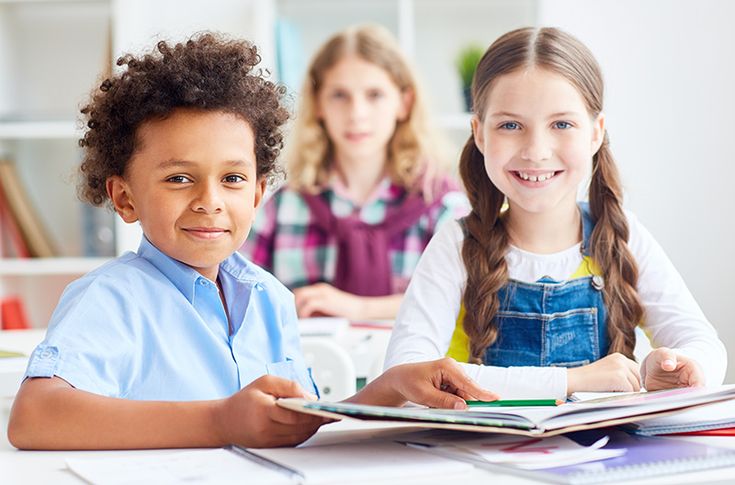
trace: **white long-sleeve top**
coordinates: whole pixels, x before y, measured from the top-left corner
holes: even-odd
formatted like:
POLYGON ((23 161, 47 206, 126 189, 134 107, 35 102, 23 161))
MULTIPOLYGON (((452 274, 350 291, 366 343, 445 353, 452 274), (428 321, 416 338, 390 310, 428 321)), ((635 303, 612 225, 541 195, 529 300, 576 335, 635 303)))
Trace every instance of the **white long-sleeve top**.
MULTIPOLYGON (((437 359, 446 355, 454 331, 466 280, 466 270, 460 253, 464 237, 460 224, 455 221, 443 225, 427 246, 408 287, 396 321, 386 354, 385 369, 399 364, 437 359)), ((654 348, 664 346, 694 359, 702 368, 708 385, 719 385, 723 381, 727 364, 726 350, 681 277, 661 247, 635 216, 626 211, 630 232, 628 244, 639 268, 638 294, 645 310, 645 321, 642 325, 654 348)), ((495 392, 503 398, 563 398, 567 392, 567 369, 560 367, 499 367, 462 363, 465 372, 482 386, 495 392)), ((582 255, 578 244, 559 253, 542 255, 530 253, 511 246, 506 257, 510 279, 534 283, 545 275, 559 281, 567 280, 582 263, 582 255)))

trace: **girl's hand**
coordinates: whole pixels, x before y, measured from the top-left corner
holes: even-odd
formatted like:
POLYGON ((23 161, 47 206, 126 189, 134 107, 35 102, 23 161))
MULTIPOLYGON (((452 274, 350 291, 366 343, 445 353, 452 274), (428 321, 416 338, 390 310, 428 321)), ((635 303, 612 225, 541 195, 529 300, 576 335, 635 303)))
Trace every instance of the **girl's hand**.
POLYGON ((320 283, 295 289, 294 292, 298 318, 304 318, 323 315, 344 317, 348 319, 357 320, 365 318, 365 312, 363 306, 363 298, 340 290, 327 283, 320 283))
POLYGON ((320 417, 291 411, 276 405, 276 399, 280 397, 294 397, 312 399, 317 398, 307 393, 295 382, 273 376, 266 375, 256 380, 238 392, 221 402, 216 415, 217 427, 223 442, 250 447, 271 447, 295 445, 304 441, 316 432, 320 426, 331 421, 320 417))
POLYGON ((632 360, 619 353, 613 353, 591 364, 567 370, 567 395, 578 391, 609 392, 620 391, 625 392, 639 391, 641 387, 641 379, 638 364, 632 360))
POLYGON ((692 387, 705 385, 704 375, 700 366, 692 359, 683 355, 679 355, 669 348, 661 347, 654 350, 646 357, 642 366, 643 383, 645 388, 650 391, 680 387, 692 387))
POLYGON ((463 409, 467 407, 464 400, 474 400, 493 401, 498 399, 497 395, 482 388, 466 375, 460 365, 454 359, 445 358, 434 361, 399 365, 391 368, 370 383, 356 395, 348 401, 366 404, 390 406, 402 406, 408 401, 436 408, 463 409))

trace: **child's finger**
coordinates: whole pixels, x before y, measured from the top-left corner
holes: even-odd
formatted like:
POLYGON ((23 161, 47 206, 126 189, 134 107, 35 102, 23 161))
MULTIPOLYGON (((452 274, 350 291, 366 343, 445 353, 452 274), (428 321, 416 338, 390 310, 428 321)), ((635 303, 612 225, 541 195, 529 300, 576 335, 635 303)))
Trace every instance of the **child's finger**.
POLYGON ((276 398, 286 398, 290 397, 305 398, 309 398, 310 394, 305 391, 297 382, 285 379, 277 376, 268 375, 260 378, 255 382, 259 382, 258 389, 262 392, 268 394, 276 398))
POLYGON ((676 353, 669 349, 665 347, 661 347, 656 350, 656 360, 662 370, 669 372, 676 370, 677 366, 677 357, 676 353))
POLYGON ((452 388, 453 392, 465 399, 475 400, 492 401, 499 399, 498 395, 480 386, 466 374, 462 368, 452 359, 445 359, 441 361, 442 369, 442 387, 447 388, 452 388))

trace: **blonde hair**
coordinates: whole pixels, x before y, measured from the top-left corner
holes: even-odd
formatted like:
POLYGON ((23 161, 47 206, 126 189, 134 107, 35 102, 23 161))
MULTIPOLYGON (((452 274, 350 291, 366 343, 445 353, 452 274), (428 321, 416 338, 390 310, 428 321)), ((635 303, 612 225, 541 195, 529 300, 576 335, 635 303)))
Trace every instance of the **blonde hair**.
MULTIPOLYGON (((462 256, 468 274, 463 302, 466 312, 463 324, 470 341, 470 362, 481 363, 486 349, 498 338, 494 318, 500 306, 498 291, 508 282, 508 269, 505 261, 509 240, 501 213, 504 195, 487 176, 483 157, 471 135, 464 148, 460 160, 460 173, 473 209, 466 219, 467 234, 463 243, 462 256)), ((629 229, 622 207, 622 191, 618 173, 606 133, 601 147, 593 157, 589 197, 591 216, 596 221, 590 242, 590 255, 605 276, 603 296, 607 311, 607 329, 610 343, 609 352, 621 352, 632 359, 635 342, 634 328, 644 317, 644 310, 636 291, 638 272, 636 263, 627 245, 629 229)), ((523 28, 505 34, 492 44, 479 62, 472 85, 473 111, 482 119, 485 105, 494 82, 501 76, 527 67, 536 66, 563 76, 579 91, 590 114, 595 117, 602 111, 603 83, 600 68, 590 51, 574 37, 554 28, 523 28)))
POLYGON ((411 109, 405 120, 399 120, 388 147, 388 173, 394 182, 410 190, 426 188, 436 174, 444 169, 440 152, 443 147, 437 141, 437 135, 430 125, 422 94, 415 77, 393 36, 383 27, 376 25, 358 25, 346 29, 333 36, 321 47, 312 60, 302 87, 300 103, 285 153, 289 185, 296 190, 312 193, 317 192, 326 185, 330 173, 333 154, 333 148, 325 128, 317 116, 317 96, 323 84, 326 72, 347 55, 355 55, 385 70, 402 93, 410 92, 412 99, 411 109), (422 187, 416 187, 422 177, 422 187))

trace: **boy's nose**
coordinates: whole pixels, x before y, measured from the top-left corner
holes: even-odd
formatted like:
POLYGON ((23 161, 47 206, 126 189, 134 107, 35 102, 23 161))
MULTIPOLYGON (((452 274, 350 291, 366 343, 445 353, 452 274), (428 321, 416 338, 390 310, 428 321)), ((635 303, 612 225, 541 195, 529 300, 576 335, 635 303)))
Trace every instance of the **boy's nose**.
POLYGON ((194 211, 205 213, 217 213, 222 211, 223 207, 223 200, 217 187, 213 186, 213 184, 205 184, 198 193, 196 198, 193 201, 192 207, 194 211))

